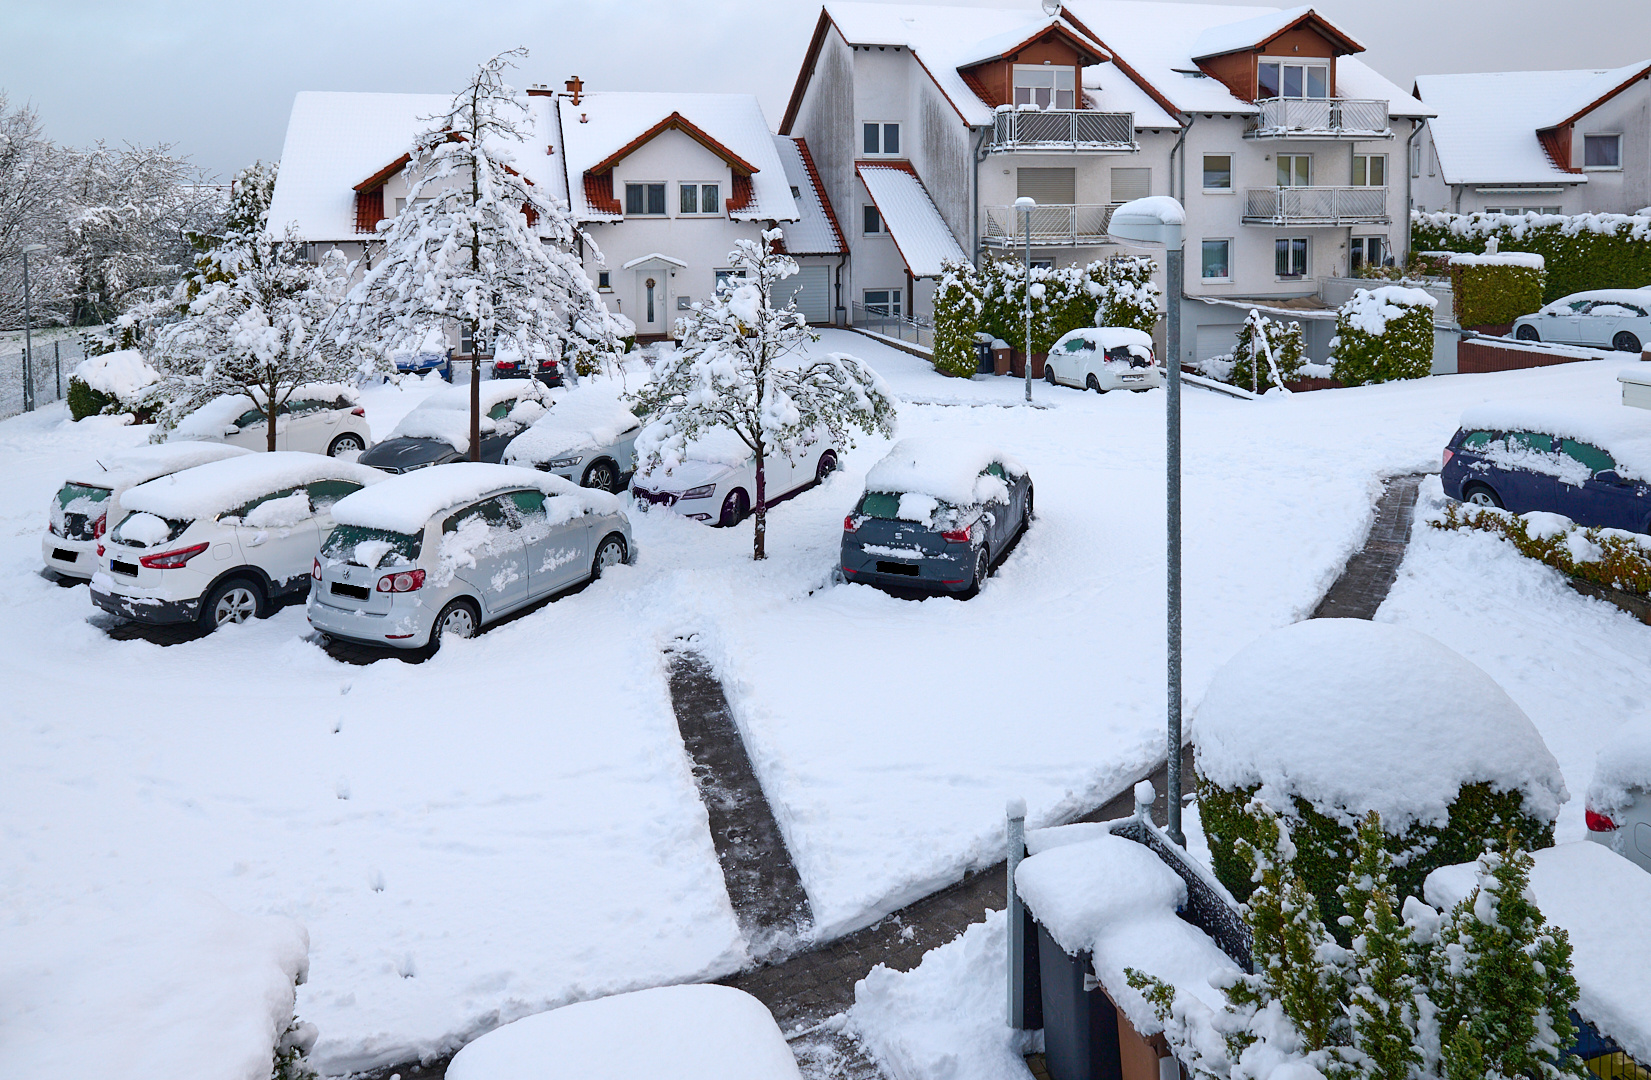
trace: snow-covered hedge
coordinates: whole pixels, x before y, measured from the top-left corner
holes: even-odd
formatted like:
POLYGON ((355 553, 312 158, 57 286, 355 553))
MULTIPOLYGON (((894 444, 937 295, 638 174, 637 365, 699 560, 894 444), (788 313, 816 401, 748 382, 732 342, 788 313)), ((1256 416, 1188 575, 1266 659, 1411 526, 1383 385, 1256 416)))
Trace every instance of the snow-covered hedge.
POLYGON ((1274 378, 1275 369, 1279 379, 1289 381, 1297 375, 1305 359, 1304 333, 1299 323, 1292 321, 1287 324, 1267 318, 1252 308, 1238 335, 1231 367, 1222 381, 1256 392, 1264 392, 1279 384, 1274 378))
POLYGON ((985 307, 982 295, 980 276, 970 264, 949 262, 933 297, 934 322, 933 361, 936 371, 949 376, 967 378, 976 373, 977 358, 976 349, 985 307))
POLYGON ((1411 243, 1414 251, 1480 252, 1488 239, 1497 239, 1501 252, 1529 252, 1544 256, 1547 275, 1543 300, 1550 301, 1572 293, 1591 289, 1635 287, 1651 283, 1651 217, 1643 215, 1587 214, 1577 216, 1426 213, 1411 213, 1411 243))
POLYGON ((1618 529, 1583 527, 1560 515, 1539 511, 1516 516, 1505 510, 1449 501, 1425 518, 1430 526, 1446 530, 1481 530, 1506 538, 1522 553, 1576 578, 1641 596, 1651 595, 1651 537, 1618 529))
POLYGON ((1450 259, 1454 312, 1458 323, 1463 326, 1506 325, 1523 315, 1534 313, 1541 305, 1545 275, 1545 261, 1541 255, 1515 252, 1454 256, 1450 259))
POLYGON ((1433 312, 1437 305, 1436 299, 1423 290, 1397 286, 1385 286, 1372 290, 1359 289, 1338 311, 1336 335, 1330 344, 1334 377, 1347 386, 1425 377, 1430 373, 1433 353, 1433 312))
POLYGON ((137 350, 127 349, 91 356, 81 362, 71 375, 66 396, 73 419, 77 421, 91 415, 133 414, 139 422, 146 422, 156 405, 155 394, 160 375, 137 350))
POLYGON ((1096 313, 1096 325, 1133 328, 1151 334, 1158 320, 1161 291, 1151 278, 1157 266, 1153 260, 1144 256, 1117 256, 1107 261, 1099 306, 1096 313))

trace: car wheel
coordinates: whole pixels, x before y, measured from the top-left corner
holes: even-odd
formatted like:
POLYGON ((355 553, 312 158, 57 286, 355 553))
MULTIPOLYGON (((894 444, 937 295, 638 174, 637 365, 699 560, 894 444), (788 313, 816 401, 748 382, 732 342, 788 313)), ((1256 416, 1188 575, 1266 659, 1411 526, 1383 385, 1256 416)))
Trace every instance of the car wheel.
POLYGON ((735 489, 725 498, 718 522, 719 527, 730 527, 736 525, 744 519, 749 510, 749 500, 743 489, 735 489))
POLYGON ((599 578, 608 567, 624 563, 627 556, 627 548, 623 537, 618 534, 609 534, 599 545, 593 560, 591 580, 599 578))
POLYGON ((1044 375, 1044 381, 1051 385, 1057 385, 1057 380, 1054 372, 1053 365, 1046 361, 1044 375))
POLYGON ((1029 484, 1025 498, 1024 511, 1022 527, 1023 531, 1028 526, 1035 517, 1034 504, 1034 490, 1029 484))
POLYGON ((1086 383, 1086 389, 1102 394, 1106 392, 1100 385, 1095 373, 1091 373, 1087 376, 1086 383))
POLYGON ((440 640, 449 636, 462 639, 472 638, 477 632, 479 621, 477 610, 471 601, 464 599, 455 599, 444 606, 438 615, 432 634, 432 645, 439 647, 440 640))
POLYGON ((1640 341, 1632 332, 1622 331, 1613 336, 1613 347, 1619 351, 1640 353, 1642 347, 1640 341))
POLYGON ((339 457, 347 453, 353 452, 358 454, 365 451, 366 447, 360 436, 348 432, 339 435, 332 440, 328 447, 327 453, 329 457, 339 457))
POLYGON ((211 591, 201 609, 200 620, 204 629, 211 631, 223 625, 243 623, 259 615, 263 607, 262 591, 256 583, 244 578, 234 578, 220 584, 211 591))
POLYGON ((962 594, 965 599, 978 595, 990 573, 990 558, 987 549, 983 546, 977 552, 973 574, 969 588, 962 594))
POLYGON ((835 452, 827 449, 821 456, 817 464, 816 475, 816 482, 823 482, 830 473, 835 470, 837 459, 835 452))
POLYGON ((1503 502, 1493 489, 1483 484, 1470 484, 1464 490, 1464 501, 1473 505, 1486 507, 1503 508, 1503 502))
POLYGON ((1518 327, 1515 333, 1516 339, 1526 341, 1540 341, 1540 336, 1538 330, 1533 326, 1526 324, 1518 327))
POLYGON ((605 459, 600 459, 585 469, 581 482, 582 487, 614 492, 618 490, 618 475, 613 463, 605 459))

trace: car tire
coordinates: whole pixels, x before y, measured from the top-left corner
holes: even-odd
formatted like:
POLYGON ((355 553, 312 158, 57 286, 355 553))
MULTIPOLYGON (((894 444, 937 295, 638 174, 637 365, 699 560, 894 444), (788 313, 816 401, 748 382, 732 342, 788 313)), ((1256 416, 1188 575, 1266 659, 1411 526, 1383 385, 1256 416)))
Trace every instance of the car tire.
POLYGON ((1053 369, 1053 365, 1046 361, 1044 375, 1044 381, 1052 386, 1057 384, 1057 380, 1053 369))
POLYGON ((1023 532, 1034 519, 1035 515, 1034 504, 1034 491, 1033 487, 1029 485, 1026 494, 1025 499, 1023 519, 1021 528, 1023 532))
POLYGON ((586 468, 581 480, 581 487, 603 490, 612 493, 620 490, 618 483, 619 476, 616 468, 612 462, 604 458, 594 462, 586 468))
POLYGON ((815 481, 822 484, 827 476, 836 469, 837 461, 836 453, 830 449, 821 454, 817 464, 815 481))
POLYGON ((963 599, 973 598, 979 594, 986 580, 990 576, 991 570, 990 554, 984 545, 977 550, 973 573, 969 587, 961 595, 963 599))
POLYGON ((1094 373, 1089 373, 1086 379, 1086 389, 1095 391, 1096 393, 1103 394, 1106 392, 1100 385, 1099 381, 1094 373))
POLYGON ((479 628, 479 615, 475 604, 468 599, 460 598, 451 601, 442 608, 432 628, 430 646, 432 651, 439 649, 442 638, 450 635, 456 638, 465 639, 474 637, 479 628))
POLYGON ((628 550, 623 536, 617 533, 611 533, 605 537, 597 547, 593 560, 590 578, 593 582, 599 578, 607 567, 624 563, 628 555, 628 550))
POLYGON ((1626 331, 1620 331, 1614 337, 1612 342, 1614 350, 1637 353, 1641 352, 1642 346, 1641 342, 1633 333, 1626 331))
POLYGON ((1505 507, 1497 493, 1487 485, 1480 483, 1470 483, 1463 488, 1463 501, 1470 504, 1501 509, 1505 507))
POLYGON ((719 527, 731 527, 740 523, 749 512, 749 498, 743 489, 737 488, 729 493, 725 498, 719 519, 717 523, 719 527))
POLYGON ((327 453, 329 457, 337 458, 346 453, 354 452, 358 454, 365 451, 366 447, 361 437, 355 433, 347 432, 335 437, 328 446, 327 453))
POLYGON ((263 590, 256 581, 245 577, 234 577, 220 583, 210 591, 202 605, 199 618, 202 629, 211 632, 228 623, 242 623, 262 615, 267 610, 263 590))
POLYGON ((1538 330, 1533 326, 1526 324, 1520 326, 1516 329, 1515 336, 1517 340, 1528 341, 1540 341, 1540 336, 1538 330))

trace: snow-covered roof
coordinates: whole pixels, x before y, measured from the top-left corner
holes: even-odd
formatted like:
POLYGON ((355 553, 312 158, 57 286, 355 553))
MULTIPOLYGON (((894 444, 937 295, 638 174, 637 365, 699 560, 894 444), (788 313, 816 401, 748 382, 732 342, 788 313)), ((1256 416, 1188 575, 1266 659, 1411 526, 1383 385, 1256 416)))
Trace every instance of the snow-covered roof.
POLYGON ((1581 82, 1567 92, 1556 97, 1551 106, 1550 118, 1543 126, 1555 126, 1572 121, 1601 101, 1613 95, 1630 83, 1651 71, 1651 60, 1641 60, 1618 68, 1598 72, 1592 80, 1581 82))
POLYGON ((916 278, 940 277, 947 261, 968 262, 967 257, 915 172, 906 167, 861 162, 856 169, 908 269, 916 278))
MULTIPOLYGON (((1651 875, 1600 843, 1577 841, 1531 852, 1530 890, 1545 921, 1566 931, 1572 951, 1571 962, 1578 989, 1577 1012, 1640 1062, 1651 1060, 1651 936, 1646 933, 1646 913, 1651 911, 1651 875)), ((1427 902, 1437 907, 1449 908, 1471 893, 1476 883, 1475 863, 1438 868, 1427 877, 1424 889, 1427 902)))
POLYGON ((1623 409, 1619 404, 1603 403, 1596 406, 1558 403, 1543 399, 1512 399, 1482 404, 1463 411, 1460 424, 1466 430, 1528 431, 1571 438, 1594 445, 1610 454, 1624 478, 1651 479, 1651 424, 1641 411, 1623 409))
POLYGON ((784 169, 757 97, 747 94, 599 91, 584 94, 576 106, 569 97, 557 97, 566 174, 573 191, 573 211, 578 220, 618 220, 624 216, 591 204, 582 178, 597 166, 610 167, 612 159, 675 114, 751 168, 752 196, 748 204, 729 213, 735 220, 795 220, 798 216, 784 169))
POLYGON ((580 1002, 516 1020, 469 1043, 453 1059, 447 1069, 448 1080, 581 1080, 598 1076, 611 1080, 798 1080, 797 1061, 770 1012, 757 999, 739 989, 712 984, 659 987, 580 1002))
POLYGON ((607 492, 583 488, 555 474, 515 466, 467 461, 439 465, 389 477, 375 486, 350 494, 333 505, 331 514, 338 523, 411 534, 420 531, 433 516, 496 491, 512 489, 538 490, 549 496, 569 498, 570 511, 616 512, 620 507, 619 499, 607 492))
POLYGON ((69 476, 72 482, 114 490, 143 483, 155 478, 210 462, 253 453, 248 449, 228 444, 199 441, 185 441, 148 445, 119 451, 96 459, 94 467, 83 468, 69 476))
POLYGON ((1434 638, 1406 628, 1354 619, 1313 619, 1270 632, 1232 657, 1216 674, 1195 716, 1197 766, 1201 775, 1229 790, 1260 784, 1258 795, 1276 807, 1286 807, 1299 795, 1318 809, 1339 808, 1355 820, 1371 810, 1380 812, 1385 830, 1397 834, 1414 822, 1443 824, 1461 786, 1483 781, 1500 790, 1522 792, 1527 813, 1551 822, 1568 795, 1556 760, 1525 713, 1487 673, 1434 638))
POLYGON ((1085 67, 1082 74, 1087 107, 1100 111, 1131 113, 1135 129, 1179 129, 1179 121, 1165 110, 1161 104, 1112 62, 1085 67))
POLYGON ((925 495, 959 507, 969 506, 1006 491, 1002 480, 982 473, 993 462, 1001 463, 1011 476, 1021 476, 1026 471, 1017 461, 987 446, 968 441, 926 437, 901 439, 867 474, 866 491, 925 495))
POLYGON ((1273 11, 1232 22, 1209 27, 1203 30, 1193 42, 1191 53, 1194 58, 1201 59, 1223 55, 1237 51, 1250 49, 1278 35, 1299 19, 1311 12, 1312 7, 1303 6, 1273 11))
POLYGON ((817 173, 810 166, 810 158, 803 139, 776 135, 773 140, 789 186, 798 191, 794 199, 798 213, 798 219, 783 226, 785 251, 794 255, 814 254, 837 255, 846 251, 846 242, 825 191, 816 183, 817 173))
MULTIPOLYGON (((536 466, 559 456, 611 446, 626 432, 639 426, 639 421, 622 400, 623 387, 616 381, 591 379, 566 392, 552 391, 551 409, 509 443, 504 455, 505 464, 536 466)), ((627 462, 619 462, 621 468, 629 467, 627 462)))
POLYGON ((1053 16, 1046 16, 1027 25, 1007 29, 977 41, 957 56, 956 67, 965 68, 1000 58, 1014 51, 1019 47, 1053 29, 1076 39, 1101 59, 1107 59, 1105 51, 1077 31, 1058 14, 1053 16))
MULTIPOLYGON (((470 385, 464 384, 439 388, 401 419, 388 437, 429 438, 446 442, 461 454, 469 451, 470 385)), ((542 415, 547 395, 534 380, 524 379, 482 381, 478 389, 480 417, 479 428, 483 436, 498 430, 500 422, 489 417, 488 413, 500 403, 512 403, 508 421, 525 426, 542 415)))
POLYGON ((1635 791, 1651 793, 1651 720, 1642 718, 1626 725, 1607 741, 1598 753, 1594 775, 1587 792, 1586 803, 1589 808, 1607 813, 1626 808, 1636 800, 1635 791))
POLYGON ((324 480, 344 480, 370 487, 385 479, 385 474, 375 469, 317 454, 292 451, 280 451, 231 457, 151 480, 128 491, 121 499, 125 509, 175 520, 193 520, 211 517, 236 508, 256 498, 284 488, 300 486, 324 480))

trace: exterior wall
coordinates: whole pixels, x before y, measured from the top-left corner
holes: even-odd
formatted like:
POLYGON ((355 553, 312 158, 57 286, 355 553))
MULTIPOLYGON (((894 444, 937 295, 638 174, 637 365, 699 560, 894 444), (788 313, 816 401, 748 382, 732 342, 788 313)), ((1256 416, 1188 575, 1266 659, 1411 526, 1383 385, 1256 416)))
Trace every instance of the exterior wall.
POLYGON ((1575 123, 1571 141, 1571 166, 1583 170, 1588 181, 1580 195, 1588 213, 1630 213, 1651 205, 1651 81, 1641 79, 1575 123), (1584 168, 1585 137, 1589 134, 1620 134, 1622 167, 1616 171, 1584 168))
MULTIPOLYGON (((814 70, 808 80, 791 135, 804 136, 814 160, 824 192, 834 208, 851 252, 858 255, 860 220, 856 217, 866 195, 853 170, 857 137, 854 91, 854 53, 832 25, 823 40, 814 70)), ((834 305, 840 301, 846 310, 859 295, 853 286, 857 259, 851 258, 838 278, 834 267, 834 305), (835 296, 837 284, 841 284, 841 297, 835 296)))
POLYGON ((913 80, 910 143, 902 143, 941 215, 967 253, 972 249, 968 239, 974 227, 972 140, 970 131, 953 106, 925 75, 913 80))

